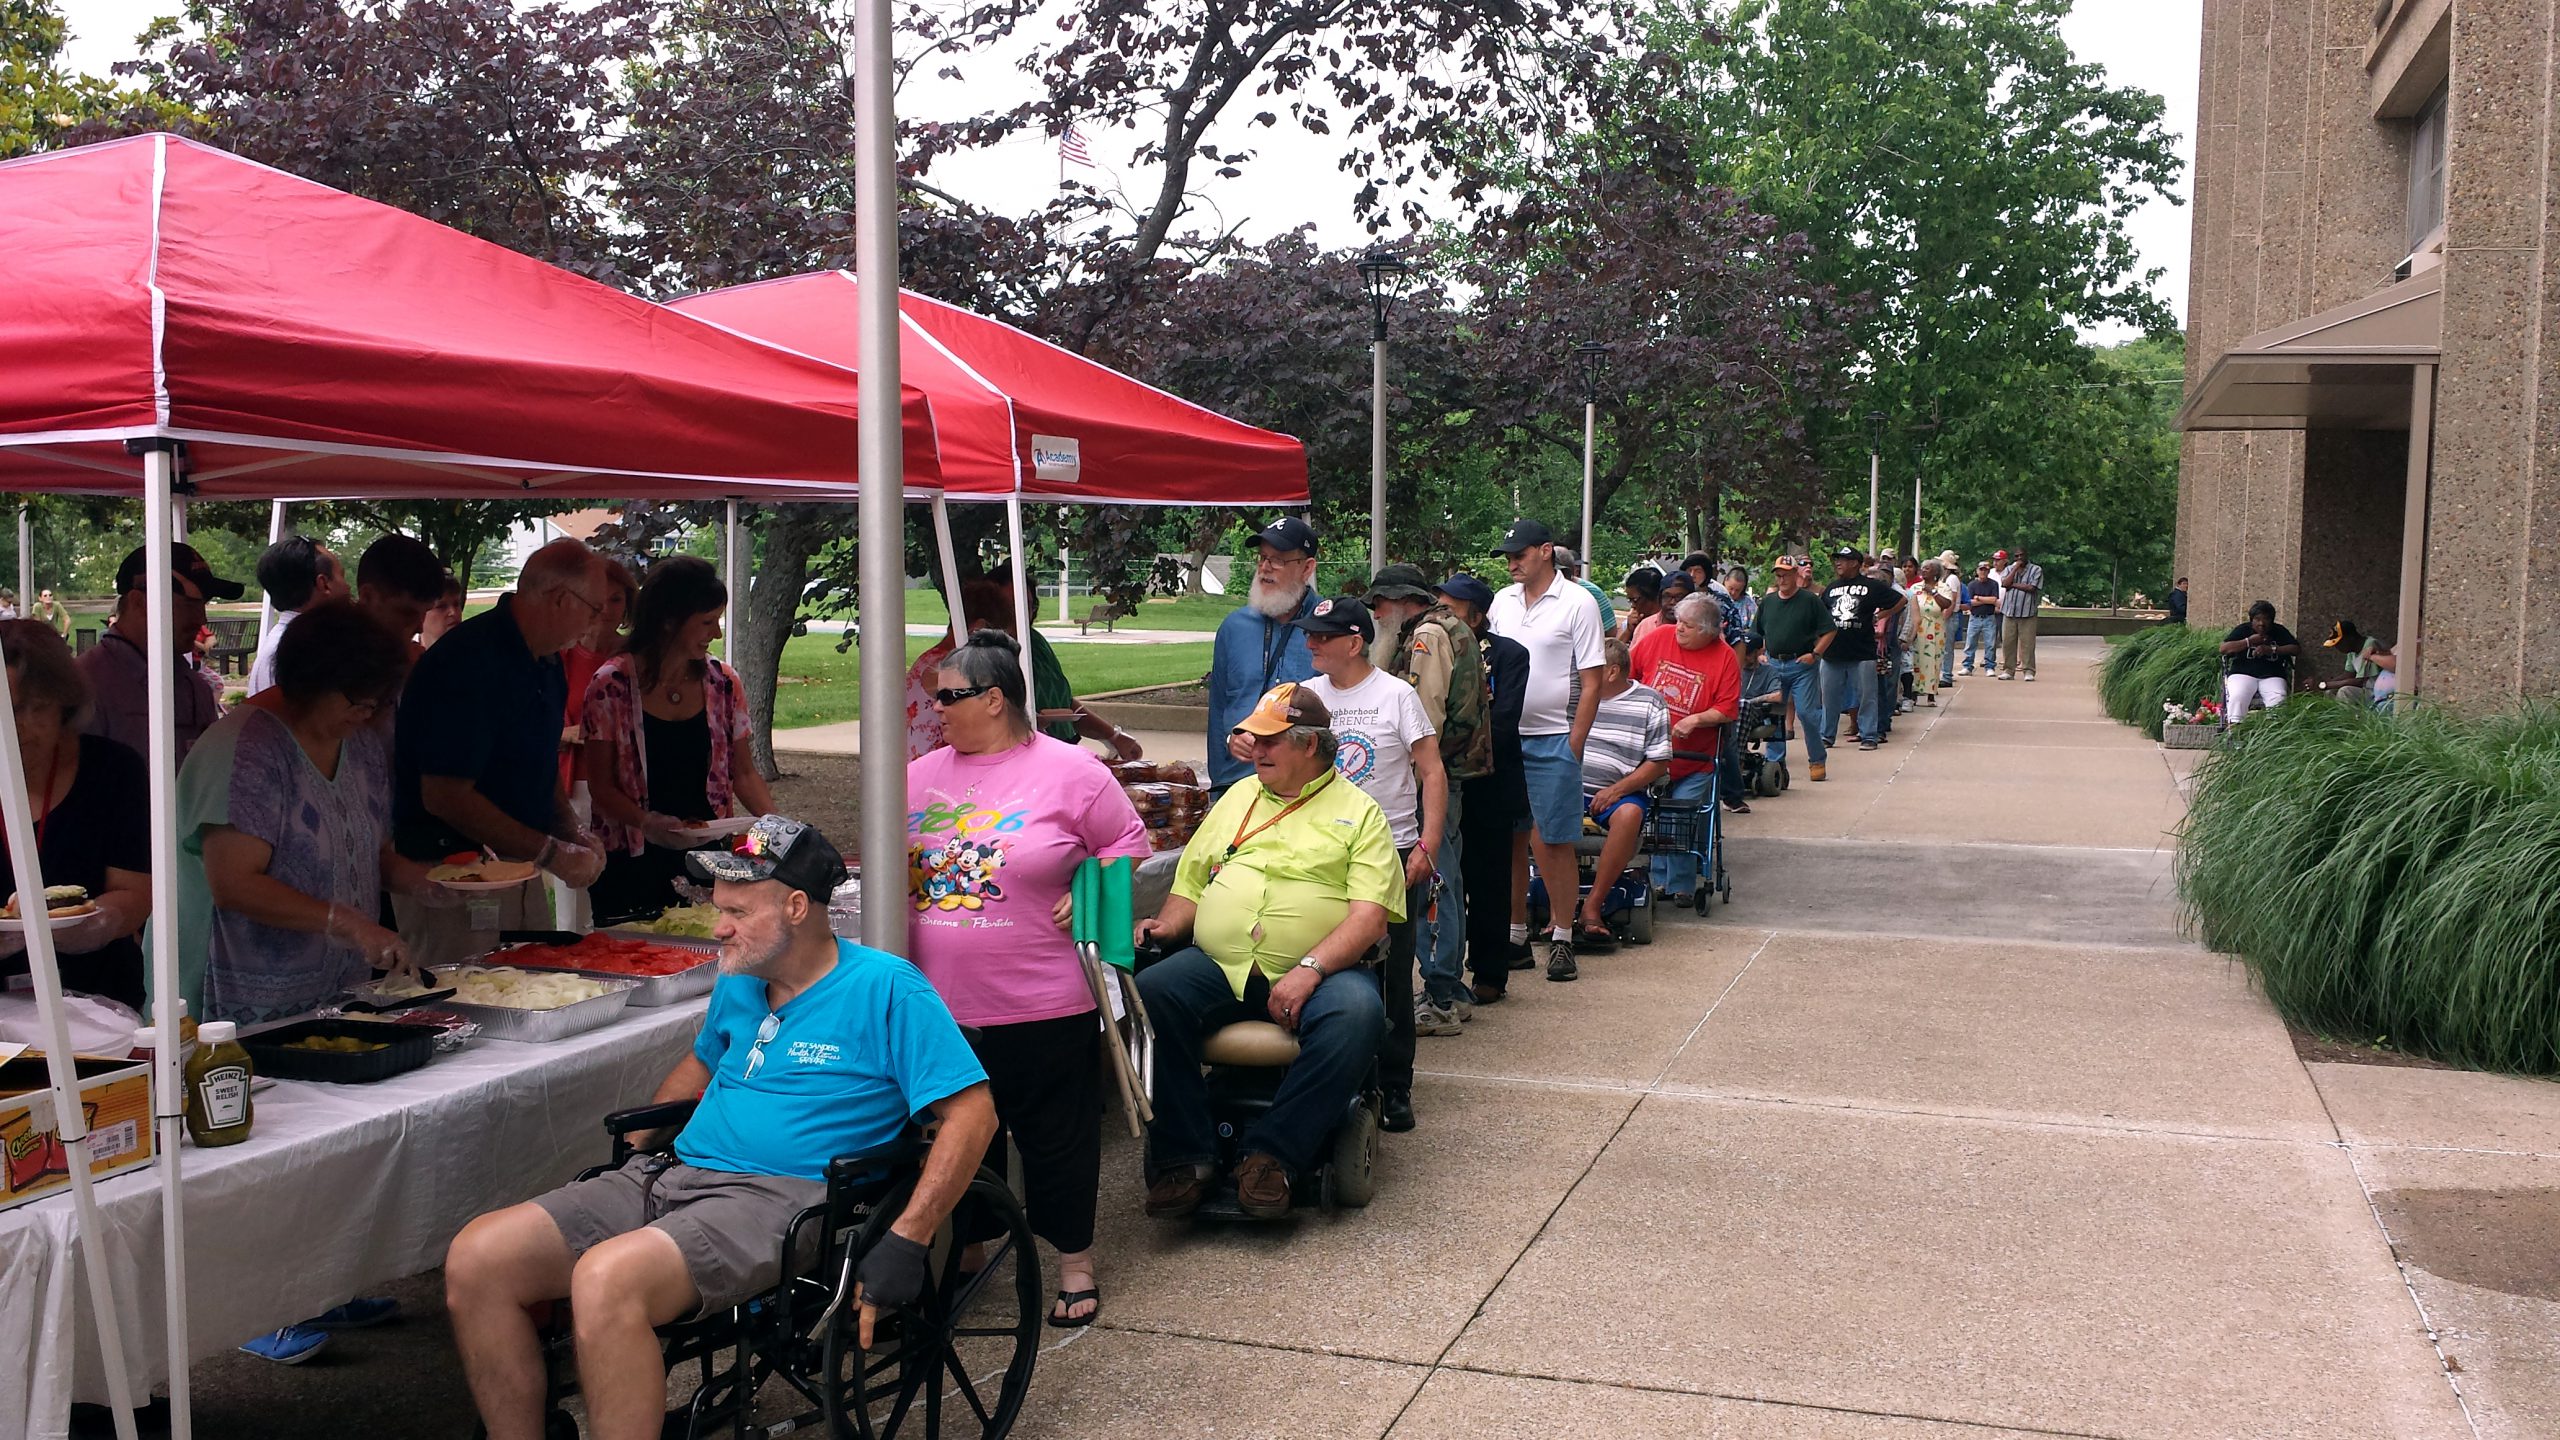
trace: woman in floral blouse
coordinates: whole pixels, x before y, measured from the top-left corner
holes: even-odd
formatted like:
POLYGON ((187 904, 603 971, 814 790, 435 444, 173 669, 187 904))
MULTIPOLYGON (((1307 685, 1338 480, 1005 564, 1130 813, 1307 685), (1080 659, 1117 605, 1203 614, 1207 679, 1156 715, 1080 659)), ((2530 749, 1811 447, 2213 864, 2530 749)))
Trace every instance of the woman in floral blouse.
POLYGON ((582 772, 590 787, 597 831, 606 848, 606 867, 591 896, 599 922, 651 912, 674 903, 685 851, 706 840, 696 827, 737 813, 760 814, 772 810, 771 794, 754 761, 744 690, 733 669, 707 653, 720 635, 728 591, 710 563, 680 556, 655 565, 641 588, 627 646, 598 670, 586 698, 582 772))

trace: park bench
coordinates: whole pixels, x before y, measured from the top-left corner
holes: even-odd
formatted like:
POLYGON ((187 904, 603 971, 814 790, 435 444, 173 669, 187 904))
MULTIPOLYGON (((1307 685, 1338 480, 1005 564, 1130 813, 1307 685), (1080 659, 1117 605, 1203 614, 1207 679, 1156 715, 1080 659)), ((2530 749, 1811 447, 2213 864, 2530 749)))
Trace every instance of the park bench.
POLYGON ((248 617, 214 617, 207 622, 214 633, 214 643, 206 655, 207 663, 218 673, 226 675, 246 675, 254 658, 256 647, 251 631, 256 621, 248 617))
POLYGON ((1118 607, 1107 600, 1092 605, 1078 622, 1080 635, 1089 634, 1091 626, 1100 625, 1108 633, 1112 633, 1117 618, 1122 618, 1133 612, 1118 607))

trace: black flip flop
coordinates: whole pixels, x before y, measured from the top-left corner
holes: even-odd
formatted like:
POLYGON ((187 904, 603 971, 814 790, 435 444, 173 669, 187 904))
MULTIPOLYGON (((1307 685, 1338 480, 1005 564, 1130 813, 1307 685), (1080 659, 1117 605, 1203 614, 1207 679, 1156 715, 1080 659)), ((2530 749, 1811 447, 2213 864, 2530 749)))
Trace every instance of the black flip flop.
POLYGON ((1091 1325, 1098 1316, 1100 1293, 1097 1288, 1073 1291, 1059 1290, 1056 1303, 1071 1310, 1076 1305, 1089 1301, 1093 1302, 1095 1309, 1080 1317, 1062 1316, 1054 1309, 1046 1318, 1046 1323, 1053 1328, 1083 1328, 1091 1325))

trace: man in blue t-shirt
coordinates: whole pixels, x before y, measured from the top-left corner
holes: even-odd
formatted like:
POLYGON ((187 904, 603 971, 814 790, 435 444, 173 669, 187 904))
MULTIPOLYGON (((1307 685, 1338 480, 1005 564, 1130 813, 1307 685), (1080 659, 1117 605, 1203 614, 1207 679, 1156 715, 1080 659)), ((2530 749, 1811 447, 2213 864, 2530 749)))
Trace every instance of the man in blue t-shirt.
POLYGON ((1256 708, 1262 696, 1280 682, 1310 680, 1315 673, 1304 635, 1292 622, 1310 613, 1317 599, 1313 586, 1319 541, 1314 529, 1302 518, 1286 516, 1272 522, 1256 535, 1257 562, 1245 603, 1222 620, 1215 635, 1208 681, 1207 766, 1212 802, 1238 781, 1251 777, 1254 767, 1230 754, 1226 741, 1236 725, 1256 708))
POLYGON ((936 991, 907 961, 833 936, 826 901, 847 872, 836 849, 811 826, 768 814, 728 852, 695 852, 688 863, 714 887, 720 972, 696 1046, 656 1090, 657 1103, 699 1097, 670 1157, 638 1154, 621 1168, 475 1220, 455 1239, 446 1264, 448 1309, 472 1394, 491 1438, 542 1435, 545 1369, 527 1306, 575 1295, 582 1390, 596 1435, 655 1434, 665 1405, 665 1374, 654 1327, 738 1304, 778 1284, 780 1239, 793 1216, 823 1200, 828 1161, 889 1146, 911 1120, 929 1113, 941 1123, 908 1206, 859 1264, 860 1341, 869 1348, 878 1311, 912 1303, 926 1282, 929 1243, 975 1175, 997 1123, 987 1078, 936 991))

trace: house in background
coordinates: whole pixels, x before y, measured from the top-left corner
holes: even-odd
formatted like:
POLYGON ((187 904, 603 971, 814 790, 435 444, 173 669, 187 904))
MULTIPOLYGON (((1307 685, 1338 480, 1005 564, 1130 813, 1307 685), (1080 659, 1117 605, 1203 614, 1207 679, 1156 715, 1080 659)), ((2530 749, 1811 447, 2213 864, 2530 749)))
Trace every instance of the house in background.
POLYGON ((2262 597, 2313 647, 2340 616, 2400 643, 2403 684, 2434 702, 2477 713, 2560 691, 2560 237, 2551 233, 2560 150, 2554 128, 2555 0, 2205 0, 2177 562, 2191 583, 2191 624, 2226 628, 2262 597))

